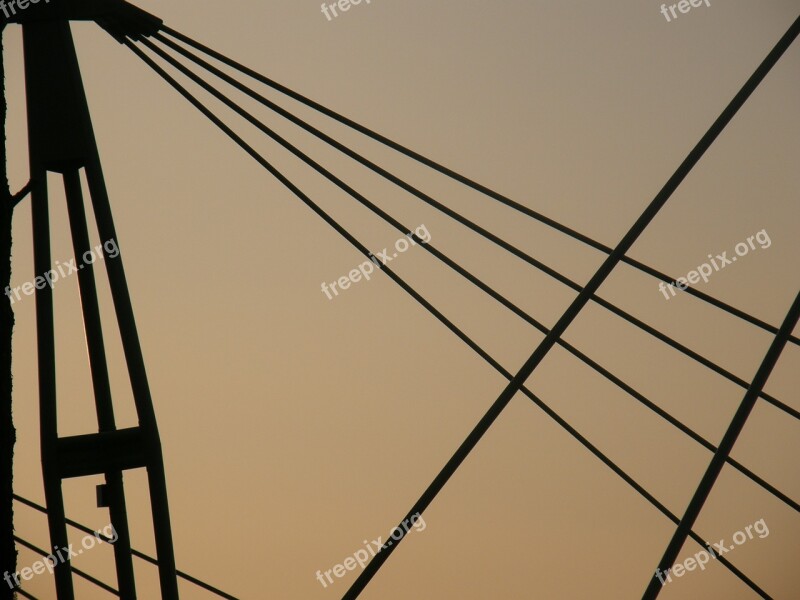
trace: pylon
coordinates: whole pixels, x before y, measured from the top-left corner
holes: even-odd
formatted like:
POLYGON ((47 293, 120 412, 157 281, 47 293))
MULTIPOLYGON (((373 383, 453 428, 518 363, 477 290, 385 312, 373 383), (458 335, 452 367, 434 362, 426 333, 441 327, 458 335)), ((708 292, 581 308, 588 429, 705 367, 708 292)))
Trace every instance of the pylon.
MULTIPOLYGON (((135 600, 136 595, 122 471, 138 468, 147 469, 162 596, 164 600, 178 599, 177 580, 161 443, 121 255, 110 256, 110 241, 117 252, 119 245, 69 23, 69 19, 94 19, 114 33, 157 29, 160 22, 128 4, 112 0, 106 2, 59 0, 59 5, 31 6, 11 20, 22 24, 27 98, 35 273, 54 277, 50 247, 50 226, 47 173, 60 173, 63 177, 70 228, 76 263, 91 251, 80 173, 84 170, 93 211, 104 249, 106 268, 139 423, 136 427, 120 429, 116 427, 93 264, 87 261, 79 263, 78 279, 97 417, 98 433, 66 437, 58 436, 54 321, 52 285, 36 286, 36 310, 39 383, 41 451, 50 536, 53 549, 67 548, 68 542, 62 486, 63 479, 104 474, 106 483, 98 488, 98 505, 109 507, 110 520, 118 537, 114 545, 118 586, 122 600, 135 600)), ((54 566, 58 600, 74 600, 71 567, 68 560, 54 566)))

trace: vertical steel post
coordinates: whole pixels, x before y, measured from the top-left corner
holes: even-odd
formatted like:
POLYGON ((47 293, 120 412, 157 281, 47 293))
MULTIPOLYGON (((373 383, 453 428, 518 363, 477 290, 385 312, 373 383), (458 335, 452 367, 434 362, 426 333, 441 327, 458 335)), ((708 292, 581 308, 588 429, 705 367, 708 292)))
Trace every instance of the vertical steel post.
MULTIPOLYGON (((48 508, 48 522, 52 549, 57 550, 68 546, 67 530, 61 479, 57 469, 57 412, 56 389, 55 339, 52 288, 46 287, 36 292, 36 309, 41 457, 43 468, 45 498, 48 508)), ((47 172, 34 161, 32 155, 31 168, 32 193, 31 197, 34 253, 34 268, 36 272, 48 272, 51 264, 49 214, 47 184, 47 172)), ((59 562, 55 568, 55 581, 59 600, 74 600, 70 562, 59 562)))

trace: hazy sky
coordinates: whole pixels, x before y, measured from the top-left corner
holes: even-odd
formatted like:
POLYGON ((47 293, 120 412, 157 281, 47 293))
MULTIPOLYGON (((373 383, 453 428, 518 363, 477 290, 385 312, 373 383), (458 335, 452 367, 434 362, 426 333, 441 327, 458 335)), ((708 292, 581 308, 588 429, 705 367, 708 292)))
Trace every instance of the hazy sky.
MULTIPOLYGON (((117 226, 162 437, 178 567, 242 598, 339 599, 358 574, 352 571, 325 589, 315 577, 394 528, 505 386, 505 380, 382 273, 355 284, 330 301, 321 290, 364 260, 354 249, 128 51, 92 23, 73 27, 117 226)), ((312 0, 139 2, 177 29, 352 118, 608 245, 616 243, 797 16, 797 1, 714 0, 667 22, 656 2, 371 0, 329 21, 312 0)), ((639 598, 675 527, 524 397, 517 396, 425 514, 425 528, 408 537, 361 596, 366 599, 639 598)), ((800 190, 800 45, 795 43, 636 244, 630 255, 677 277, 763 230, 770 239, 696 287, 777 326, 798 292, 798 194, 800 190)), ((682 514, 712 455, 558 347, 528 381, 528 386, 674 512, 682 514)), ((715 444, 720 440, 745 391, 591 303, 564 338, 715 444)), ((543 322, 552 326, 574 297, 572 291, 332 151, 263 108, 257 114, 410 228, 425 225, 432 243, 543 322)), ((799 596, 800 517, 732 468, 725 468, 695 527, 709 541, 725 540, 762 518, 770 530, 725 555, 776 599, 799 596)), ((267 95, 570 278, 585 284, 603 255, 396 155, 273 93, 267 95)), ((603 286, 600 294, 749 382, 772 340, 770 335, 684 294, 666 301, 655 280, 622 265, 603 286)), ((515 373, 543 336, 416 246, 390 265, 509 370, 515 373)), ((42 502, 33 296, 15 303, 14 408, 19 435, 15 482, 19 494, 42 502)), ((61 435, 96 432, 75 276, 55 285, 61 435)), ((794 499, 800 498, 800 423, 760 400, 734 450, 734 457, 794 499)), ((222 114, 290 178, 374 251, 392 246, 401 235, 234 116, 222 114)), ((14 25, 6 30, 9 156, 13 191, 28 181, 20 31, 14 25)), ((718 563, 667 584, 662 599, 757 597, 718 563)), ((106 283, 100 279, 119 427, 136 423, 106 283)), ((153 552, 146 478, 139 471, 125 475, 135 548, 153 552)), ((94 504, 96 478, 65 483, 68 515, 96 528, 108 525, 108 513, 94 504)), ((800 410, 800 347, 788 346, 766 391, 800 410)), ((29 202, 15 216, 14 286, 33 279, 29 202)), ((52 175, 53 259, 72 259, 64 202, 52 175)), ((18 506, 19 534, 45 547, 48 534, 44 517, 18 506)), ((113 583, 112 553, 105 547, 81 557, 76 564, 113 583)), ((157 597, 155 568, 136 562, 140 598, 157 597)), ((26 587, 39 598, 55 598, 51 578, 42 574, 26 587)), ((75 579, 81 600, 108 597, 75 579)), ((184 599, 212 597, 191 585, 180 584, 184 599)), ((680 560, 701 549, 687 542, 680 560)), ((37 558, 22 550, 20 568, 37 558)))

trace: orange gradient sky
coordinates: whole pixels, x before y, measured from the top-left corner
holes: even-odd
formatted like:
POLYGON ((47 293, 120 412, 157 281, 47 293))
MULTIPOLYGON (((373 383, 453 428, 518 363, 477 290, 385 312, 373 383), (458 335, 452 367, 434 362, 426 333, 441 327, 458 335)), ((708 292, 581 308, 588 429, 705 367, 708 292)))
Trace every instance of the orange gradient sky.
MULTIPOLYGON (((358 574, 351 572, 325 589, 315 578, 397 524, 505 386, 505 380, 380 272, 330 301, 321 290, 364 258, 128 51, 92 23, 73 26, 163 440, 178 567, 243 599, 330 600, 341 597, 358 574)), ((613 247, 799 13, 796 1, 716 0, 667 23, 655 1, 373 0, 328 21, 314 0, 140 1, 137 5, 163 18, 166 24, 427 156, 613 247)), ((522 395, 517 396, 423 516, 427 527, 406 539, 361 596, 365 599, 639 599, 673 532, 673 525, 522 395)), ((696 287, 775 325, 779 325, 798 290, 800 158, 800 43, 795 43, 636 243, 629 255, 677 277, 764 229, 772 241, 696 287)), ((682 514, 712 455, 560 348, 552 350, 527 385, 674 512, 682 514)), ((745 392, 741 389, 591 303, 563 337, 708 439, 718 443, 745 392)), ((242 103, 405 225, 426 225, 432 243, 548 326, 554 324, 575 293, 248 101, 242 103)), ((588 280, 604 256, 266 90, 261 92, 581 284, 588 280)), ((799 597, 800 517, 732 468, 725 468, 694 529, 715 542, 763 518, 770 530, 725 556, 779 600, 799 597)), ((686 295, 665 301, 655 280, 623 265, 605 282, 599 294, 749 381, 771 342, 772 336, 686 295)), ((417 246, 390 265, 509 370, 515 373, 543 337, 417 246)), ((75 277, 55 285, 60 434, 73 435, 97 430, 75 277)), ((17 431, 16 492, 42 503, 33 297, 15 303, 14 406, 17 431)), ((800 498, 800 424, 764 401, 758 403, 732 455, 792 498, 800 498)), ((220 111, 267 158, 374 251, 392 245, 401 235, 242 121, 220 111)), ((11 25, 5 33, 10 175, 14 192, 28 180, 21 32, 11 25)), ((752 598, 756 595, 718 563, 666 585, 660 599, 752 598)), ((100 292, 119 426, 135 425, 131 396, 104 276, 100 292)), ((154 552, 145 474, 133 471, 125 476, 134 548, 154 552)), ((800 410, 800 348, 788 345, 765 390, 800 410)), ((94 478, 64 484, 68 516, 97 528, 108 525, 107 510, 94 507, 94 478)), ((13 286, 33 279, 30 212, 27 200, 14 215, 13 286)), ((53 259, 72 258, 63 193, 52 175, 53 259)), ((45 547, 48 535, 44 517, 17 505, 19 534, 45 547)), ((80 557, 76 564, 113 583, 112 555, 106 547, 80 557)), ((158 597, 156 569, 136 562, 140 598, 158 597)), ((55 598, 51 577, 42 575, 26 585, 39 598, 55 598)), ((80 600, 107 597, 76 579, 80 600)), ((213 597, 182 582, 183 599, 213 597)), ((23 549, 20 568, 38 559, 23 549)), ((700 550, 687 542, 680 559, 700 550)))

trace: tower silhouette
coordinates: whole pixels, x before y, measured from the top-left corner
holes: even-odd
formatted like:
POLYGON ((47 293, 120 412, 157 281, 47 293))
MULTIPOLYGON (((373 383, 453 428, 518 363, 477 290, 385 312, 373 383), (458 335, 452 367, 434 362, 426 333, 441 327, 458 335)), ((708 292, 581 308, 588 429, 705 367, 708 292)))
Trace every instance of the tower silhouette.
MULTIPOLYGON (((27 100, 35 270, 45 278, 54 276, 50 247, 50 226, 47 173, 59 173, 63 178, 72 244, 77 261, 92 252, 80 172, 84 172, 98 231, 104 243, 107 273, 139 425, 119 430, 116 425, 93 261, 85 260, 77 267, 80 295, 97 419, 97 433, 65 437, 59 436, 57 422, 59 406, 56 382, 55 336, 52 285, 37 288, 36 303, 41 453, 51 546, 56 550, 68 547, 67 526, 62 489, 63 479, 100 475, 105 475, 105 484, 98 486, 98 505, 109 508, 111 523, 118 537, 114 549, 120 598, 133 600, 136 596, 123 478, 124 470, 142 468, 147 470, 162 597, 171 600, 179 598, 161 443, 121 255, 109 256, 108 244, 119 245, 70 27, 69 20, 95 20, 115 36, 144 34, 158 29, 160 21, 128 4, 111 0, 63 0, 56 6, 38 5, 19 12, 10 20, 22 24, 27 100)), ((58 600, 75 600, 69 558, 54 565, 58 600)))

